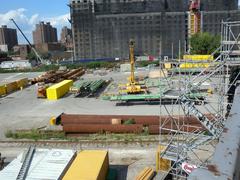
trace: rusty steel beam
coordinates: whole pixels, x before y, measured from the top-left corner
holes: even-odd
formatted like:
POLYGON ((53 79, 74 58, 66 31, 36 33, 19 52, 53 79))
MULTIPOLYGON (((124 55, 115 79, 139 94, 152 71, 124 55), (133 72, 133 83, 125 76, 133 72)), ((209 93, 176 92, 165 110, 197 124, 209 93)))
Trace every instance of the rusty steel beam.
MULTIPOLYGON (((172 122, 171 117, 167 116, 160 116, 162 117, 156 116, 144 116, 124 115, 86 115, 62 114, 61 117, 61 121, 62 125, 73 124, 112 124, 112 119, 119 119, 123 122, 127 120, 132 119, 134 120, 136 124, 141 124, 145 126, 152 125, 159 125, 163 123, 169 119, 170 120, 166 123, 169 124, 172 122)), ((196 117, 191 116, 176 116, 172 117, 174 118, 185 124, 200 124, 196 117)), ((211 115, 210 114, 206 115, 210 119, 211 119, 211 115)))

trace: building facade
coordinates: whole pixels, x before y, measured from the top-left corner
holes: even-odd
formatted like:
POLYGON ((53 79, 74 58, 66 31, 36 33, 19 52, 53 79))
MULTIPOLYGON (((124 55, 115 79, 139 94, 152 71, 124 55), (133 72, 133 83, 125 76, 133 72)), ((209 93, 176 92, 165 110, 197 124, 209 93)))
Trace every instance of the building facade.
POLYGON ((17 33, 16 29, 13 29, 9 28, 5 25, 4 24, 1 28, 0 26, 0 44, 1 46, 5 46, 4 51, 6 51, 11 50, 14 46, 18 44, 17 33))
POLYGON ((61 33, 61 37, 60 41, 66 48, 66 50, 72 50, 73 48, 73 43, 72 34, 72 30, 65 26, 65 27, 62 28, 61 33))
POLYGON ((58 42, 57 33, 57 29, 53 27, 52 26, 50 23, 51 22, 47 22, 46 24, 43 22, 38 23, 40 24, 36 24, 36 28, 33 32, 33 40, 34 44, 49 43, 51 43, 58 42))
MULTIPOLYGON (((188 18, 189 0, 175 0, 94 0, 71 0, 70 4, 74 51, 75 59, 98 58, 107 58, 111 57, 128 58, 128 43, 131 38, 135 41, 135 54, 137 55, 170 56, 178 56, 180 47, 181 53, 186 52, 188 41, 188 18)), ((239 20, 238 0, 201 0, 202 27, 202 31, 207 31, 216 34, 220 34, 221 24, 221 20, 239 20)))
POLYGON ((14 46, 13 49, 14 53, 18 54, 19 55, 21 59, 26 59, 28 55, 31 51, 31 49, 30 45, 25 44, 21 44, 21 45, 14 46))

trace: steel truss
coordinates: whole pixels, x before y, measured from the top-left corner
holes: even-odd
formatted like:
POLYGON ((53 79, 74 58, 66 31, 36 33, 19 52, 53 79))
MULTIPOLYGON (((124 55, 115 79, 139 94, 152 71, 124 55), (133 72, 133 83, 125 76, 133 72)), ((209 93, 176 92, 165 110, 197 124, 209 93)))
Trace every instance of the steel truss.
POLYGON ((179 65, 186 62, 178 60, 174 62, 171 62, 175 70, 167 74, 163 67, 165 62, 160 61, 160 69, 164 75, 160 80, 161 82, 165 82, 169 89, 174 90, 178 95, 178 99, 168 104, 163 103, 160 98, 160 133, 159 140, 161 146, 165 147, 160 157, 171 161, 171 167, 168 173, 172 174, 177 179, 185 179, 189 173, 182 169, 182 164, 185 163, 199 167, 206 167, 213 153, 215 145, 224 128, 226 117, 225 118, 227 104, 226 100, 227 92, 231 86, 228 82, 228 66, 231 66, 231 58, 236 57, 240 55, 240 22, 222 22, 221 33, 221 45, 213 54, 216 58, 212 61, 208 61, 209 67, 202 69, 198 75, 190 72, 181 74, 179 65), (192 92, 201 91, 204 84, 208 84, 212 88, 214 93, 212 95, 208 95, 204 100, 200 99, 192 100, 187 95, 192 92), (169 118, 165 119, 161 119, 161 115, 168 115, 169 118), (185 120, 181 119, 179 115, 185 115, 185 120), (191 120, 195 117, 195 121, 191 120))

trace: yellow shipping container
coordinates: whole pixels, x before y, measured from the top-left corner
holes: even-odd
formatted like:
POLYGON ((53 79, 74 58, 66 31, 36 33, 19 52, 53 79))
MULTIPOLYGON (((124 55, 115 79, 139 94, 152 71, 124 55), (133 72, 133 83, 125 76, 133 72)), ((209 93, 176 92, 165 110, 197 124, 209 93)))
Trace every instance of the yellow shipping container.
POLYGON ((5 85, 0 85, 0 96, 6 95, 6 89, 5 85))
POLYGON ((73 85, 73 81, 71 80, 65 80, 52 86, 48 88, 47 89, 47 99, 50 100, 56 100, 60 98, 66 94, 68 92, 69 92, 70 87, 73 85))
POLYGON ((214 60, 214 57, 211 55, 184 55, 183 58, 185 60, 201 61, 208 61, 206 60, 210 61, 214 60))
POLYGON ((18 86, 18 89, 21 89, 27 86, 28 84, 28 78, 24 78, 16 81, 18 86))
POLYGON ((99 150, 86 150, 79 152, 77 156, 65 174, 63 178, 63 180, 105 180, 107 176, 109 164, 108 152, 107 151, 99 150))
POLYGON ((13 82, 5 84, 6 92, 8 94, 17 90, 18 89, 18 85, 16 81, 14 82, 13 82))

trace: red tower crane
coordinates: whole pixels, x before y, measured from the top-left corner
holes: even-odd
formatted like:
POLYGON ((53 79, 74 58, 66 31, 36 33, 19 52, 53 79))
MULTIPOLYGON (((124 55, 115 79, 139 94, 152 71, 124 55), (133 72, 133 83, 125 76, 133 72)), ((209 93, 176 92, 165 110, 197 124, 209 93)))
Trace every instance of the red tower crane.
POLYGON ((201 31, 201 21, 200 4, 200 0, 190 0, 190 5, 189 9, 190 13, 189 14, 189 37, 190 37, 195 34, 201 31))

